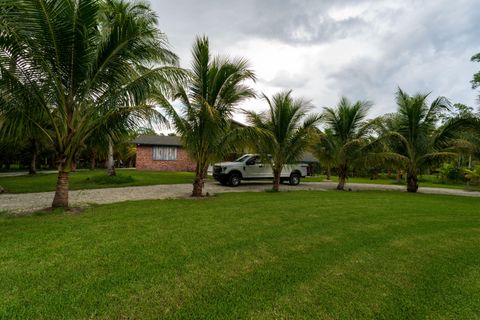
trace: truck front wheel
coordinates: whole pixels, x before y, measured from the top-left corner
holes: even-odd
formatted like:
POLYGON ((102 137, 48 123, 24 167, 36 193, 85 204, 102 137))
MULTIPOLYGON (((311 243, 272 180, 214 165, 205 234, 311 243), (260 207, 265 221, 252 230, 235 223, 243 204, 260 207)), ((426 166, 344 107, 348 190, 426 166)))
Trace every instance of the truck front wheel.
POLYGON ((229 176, 229 185, 233 187, 235 187, 239 186, 241 181, 241 177, 240 174, 236 173, 231 173, 229 176))
POLYGON ((290 176, 289 181, 290 185, 298 185, 300 182, 300 178, 301 178, 300 174, 296 173, 292 173, 290 176))

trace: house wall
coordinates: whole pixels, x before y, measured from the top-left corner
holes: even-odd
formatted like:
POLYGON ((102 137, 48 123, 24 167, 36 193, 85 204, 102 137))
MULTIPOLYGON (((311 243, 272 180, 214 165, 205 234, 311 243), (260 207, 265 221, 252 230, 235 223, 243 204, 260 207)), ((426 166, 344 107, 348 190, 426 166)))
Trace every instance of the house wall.
POLYGON ((153 160, 153 155, 152 146, 137 146, 136 161, 136 166, 137 170, 148 170, 171 171, 195 171, 195 163, 190 160, 185 149, 180 147, 177 150, 177 160, 170 161, 160 160, 153 160))

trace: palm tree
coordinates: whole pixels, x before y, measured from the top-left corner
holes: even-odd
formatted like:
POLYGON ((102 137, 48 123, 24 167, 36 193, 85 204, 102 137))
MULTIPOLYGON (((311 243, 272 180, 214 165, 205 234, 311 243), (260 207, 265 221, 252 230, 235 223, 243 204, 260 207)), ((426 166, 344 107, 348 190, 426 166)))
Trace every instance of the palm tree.
MULTIPOLYGON (((471 79, 472 88, 475 89, 479 87, 480 87, 480 71, 475 73, 472 80, 471 79)), ((474 62, 480 62, 480 53, 478 53, 471 57, 471 61, 474 62)))
POLYGON ((310 148, 313 154, 319 161, 321 166, 324 166, 326 170, 326 176, 327 180, 331 180, 331 171, 335 166, 335 142, 333 131, 328 129, 323 132, 319 131, 314 139, 315 141, 310 148))
POLYGON ((58 180, 52 207, 68 207, 68 173, 74 160, 85 140, 100 127, 119 117, 123 119, 134 112, 128 123, 133 125, 150 112, 137 111, 146 109, 148 99, 154 94, 158 95, 170 87, 170 83, 182 75, 176 66, 178 57, 169 50, 166 37, 157 28, 155 15, 148 5, 142 2, 131 3, 123 0, 19 0, 14 2, 3 2, 0 6, 1 17, 0 30, 0 94, 5 102, 3 104, 24 114, 42 129, 45 127, 29 115, 40 114, 48 121, 49 131, 43 129, 44 135, 54 144, 58 162, 58 180), (10 67, 13 61, 15 68, 10 67))
POLYGON ((285 165, 297 162, 309 146, 315 125, 319 122, 320 116, 316 114, 307 115, 311 107, 311 103, 301 98, 294 99, 291 95, 292 91, 287 91, 274 94, 271 99, 264 95, 263 96, 267 103, 269 109, 263 113, 256 113, 252 111, 245 111, 248 119, 251 124, 266 134, 258 139, 256 145, 257 151, 261 154, 263 154, 265 159, 270 159, 274 177, 273 190, 279 191, 281 173, 285 165))
POLYGON ((31 155, 29 169, 29 174, 33 175, 37 173, 37 157, 39 150, 45 139, 43 131, 48 129, 48 123, 47 119, 41 119, 45 114, 39 114, 27 115, 22 112, 19 112, 17 108, 4 104, 4 99, 0 98, 0 135, 5 138, 9 138, 16 143, 25 142, 29 147, 29 154, 31 155))
POLYGON ((390 145, 395 145, 386 156, 397 162, 407 172, 407 192, 416 192, 418 189, 418 180, 417 176, 422 168, 433 162, 457 156, 456 149, 461 145, 465 145, 465 142, 455 138, 463 127, 469 126, 473 126, 473 120, 466 118, 452 118, 447 121, 441 126, 437 128, 437 124, 441 113, 448 109, 450 104, 446 98, 442 97, 437 97, 429 106, 427 102, 428 94, 418 94, 410 96, 399 88, 396 95, 396 100, 398 107, 398 112, 395 118, 395 125, 383 134, 391 140, 390 145))
POLYGON ((231 122, 232 114, 237 104, 247 99, 256 96, 251 88, 244 84, 245 80, 255 80, 254 72, 250 69, 246 60, 241 58, 233 59, 219 57, 211 58, 208 39, 204 37, 197 37, 192 50, 193 59, 190 74, 190 79, 187 85, 178 87, 175 97, 181 104, 179 112, 166 100, 160 102, 170 118, 177 132, 182 138, 185 147, 190 157, 196 162, 195 176, 193 187, 192 196, 202 196, 204 182, 207 172, 208 165, 223 158, 226 154, 230 153, 235 146, 234 140, 241 138, 248 130, 233 127, 231 122))
POLYGON ((320 136, 319 146, 330 153, 329 157, 334 167, 336 167, 339 179, 337 190, 344 190, 350 166, 369 155, 369 153, 363 151, 369 144, 368 135, 371 127, 371 123, 365 120, 371 103, 367 101, 358 101, 353 104, 346 98, 342 97, 336 108, 325 108, 323 115, 327 127, 324 134, 320 136))

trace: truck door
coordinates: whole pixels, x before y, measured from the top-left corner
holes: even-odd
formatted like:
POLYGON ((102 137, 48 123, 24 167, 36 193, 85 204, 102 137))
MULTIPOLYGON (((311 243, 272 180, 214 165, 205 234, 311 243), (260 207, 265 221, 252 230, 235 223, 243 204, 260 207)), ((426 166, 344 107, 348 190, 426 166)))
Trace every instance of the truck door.
POLYGON ((264 176, 265 166, 261 161, 260 157, 258 156, 254 156, 250 158, 250 159, 246 161, 245 172, 244 177, 249 178, 259 178, 264 176))

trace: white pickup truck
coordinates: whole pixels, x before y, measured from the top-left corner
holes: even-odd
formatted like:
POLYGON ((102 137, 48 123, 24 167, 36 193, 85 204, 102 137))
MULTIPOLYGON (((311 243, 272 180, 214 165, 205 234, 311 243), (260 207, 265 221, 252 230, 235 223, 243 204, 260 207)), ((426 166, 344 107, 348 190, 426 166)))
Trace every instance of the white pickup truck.
MULTIPOLYGON (((218 163, 213 166, 213 177, 223 185, 228 185, 234 187, 238 186, 241 182, 241 180, 273 180, 273 172, 270 164, 262 162, 260 155, 254 154, 246 154, 232 162, 226 162, 218 163)), ((292 185, 299 185, 301 177, 306 177, 308 164, 286 164, 281 173, 281 182, 285 182, 287 181, 292 185)))

